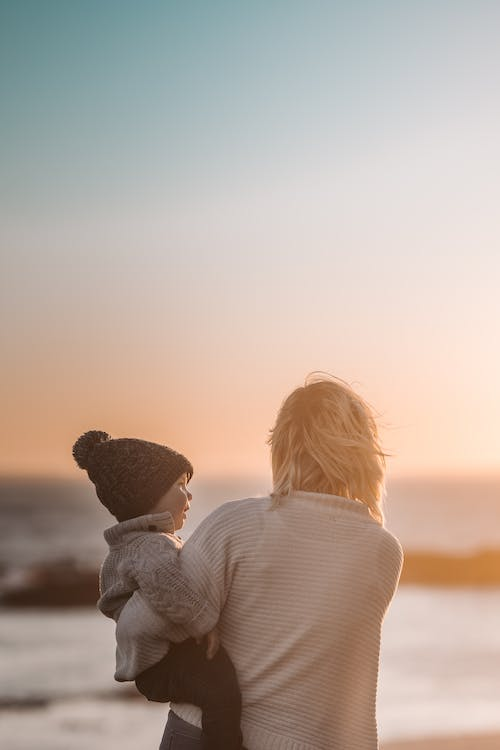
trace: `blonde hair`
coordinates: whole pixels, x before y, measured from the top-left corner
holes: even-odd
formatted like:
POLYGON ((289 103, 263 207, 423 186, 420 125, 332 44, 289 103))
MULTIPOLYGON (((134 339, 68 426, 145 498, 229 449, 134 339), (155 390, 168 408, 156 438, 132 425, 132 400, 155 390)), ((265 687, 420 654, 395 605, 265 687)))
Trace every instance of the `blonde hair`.
POLYGON ((375 418, 369 405, 344 381, 321 373, 313 373, 306 378, 305 385, 294 390, 282 404, 268 441, 271 447, 273 479, 273 507, 277 506, 281 497, 298 490, 339 495, 366 504, 373 518, 383 525, 382 503, 384 490, 385 457, 380 444, 375 418))

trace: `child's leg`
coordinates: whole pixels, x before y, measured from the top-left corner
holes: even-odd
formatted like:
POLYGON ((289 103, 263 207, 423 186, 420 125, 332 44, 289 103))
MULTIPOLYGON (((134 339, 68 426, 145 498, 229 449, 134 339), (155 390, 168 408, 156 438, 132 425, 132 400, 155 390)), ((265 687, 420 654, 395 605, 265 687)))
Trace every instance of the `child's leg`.
POLYGON ((167 703, 172 699, 174 668, 176 664, 173 657, 178 644, 172 644, 166 656, 158 662, 138 675, 135 681, 137 689, 141 693, 150 701, 167 703))
POLYGON ((197 645, 194 640, 190 639, 179 644, 172 644, 166 658, 137 677, 136 684, 138 688, 149 700, 185 702, 199 706, 202 710, 203 744, 204 750, 240 750, 242 746, 242 739, 240 730, 241 698, 234 667, 226 651, 221 647, 211 661, 206 658, 206 645, 197 645))

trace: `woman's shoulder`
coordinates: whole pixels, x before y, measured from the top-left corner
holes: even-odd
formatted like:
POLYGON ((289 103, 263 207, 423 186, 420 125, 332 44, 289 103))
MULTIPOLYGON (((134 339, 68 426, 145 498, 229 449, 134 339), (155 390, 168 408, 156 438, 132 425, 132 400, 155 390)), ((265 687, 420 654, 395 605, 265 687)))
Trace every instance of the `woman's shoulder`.
POLYGON ((398 579, 401 572, 404 559, 404 554, 402 546, 397 537, 384 527, 380 527, 380 536, 378 550, 378 557, 379 565, 382 570, 394 575, 398 579))
POLYGON ((391 554, 396 557, 403 555, 403 550, 400 542, 396 536, 385 526, 370 518, 368 522, 365 525, 365 529, 370 537, 372 547, 388 554, 391 554))
POLYGON ((271 499, 267 497, 255 497, 225 502, 210 513, 199 525, 188 540, 188 544, 195 543, 199 545, 202 541, 209 539, 211 544, 217 543, 220 547, 235 543, 242 544, 247 540, 251 540, 258 534, 264 523, 264 516, 271 506, 271 499))
POLYGON ((379 526, 381 539, 380 541, 381 545, 387 548, 398 551, 403 552, 401 543, 397 537, 388 529, 384 526, 379 526))

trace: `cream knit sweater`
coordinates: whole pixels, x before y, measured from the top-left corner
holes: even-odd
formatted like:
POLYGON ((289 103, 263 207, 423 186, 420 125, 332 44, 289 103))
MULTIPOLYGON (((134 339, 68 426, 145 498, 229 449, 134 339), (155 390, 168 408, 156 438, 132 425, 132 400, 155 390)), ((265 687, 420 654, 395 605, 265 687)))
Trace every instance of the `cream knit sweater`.
MULTIPOLYGON (((398 540, 371 518, 364 504, 332 495, 298 492, 282 500, 279 509, 270 510, 270 498, 249 499, 225 504, 203 521, 184 546, 179 556, 182 571, 208 603, 207 622, 219 620, 221 640, 235 664, 243 699, 242 729, 247 750, 377 750, 376 696, 381 624, 396 587, 402 564, 402 550, 398 540)), ((191 705, 175 704, 171 708, 186 721, 200 726, 201 710, 191 705)))
POLYGON ((174 522, 169 511, 163 513, 145 515, 116 524, 103 533, 109 547, 109 553, 101 568, 99 610, 116 621, 116 666, 115 679, 119 681, 133 680, 141 672, 159 661, 168 652, 169 639, 182 640, 189 635, 200 636, 208 632, 213 625, 213 619, 208 621, 209 612, 206 601, 194 591, 179 569, 177 558, 183 542, 174 534, 174 522), (181 630, 175 624, 180 622, 184 625, 181 630))

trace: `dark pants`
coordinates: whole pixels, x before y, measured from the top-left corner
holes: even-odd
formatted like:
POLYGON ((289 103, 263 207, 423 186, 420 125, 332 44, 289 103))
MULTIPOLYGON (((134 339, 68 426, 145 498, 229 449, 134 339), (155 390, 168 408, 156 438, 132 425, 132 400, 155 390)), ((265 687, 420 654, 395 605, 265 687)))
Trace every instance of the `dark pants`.
MULTIPOLYGON (((197 645, 193 638, 178 644, 171 644, 168 654, 159 662, 140 674, 136 680, 137 689, 151 701, 164 702, 170 701, 190 703, 202 708, 202 729, 201 742, 192 746, 206 750, 242 750, 242 737, 240 729, 241 705, 241 697, 234 667, 224 647, 219 647, 216 655, 209 661, 206 656, 206 644, 197 645)), ((191 745, 175 744, 165 744, 165 734, 161 746, 162 750, 178 748, 187 750, 191 745)))
POLYGON ((202 742, 202 731, 197 727, 186 722, 179 717, 171 710, 169 713, 167 722, 159 750, 199 750, 203 747, 202 742))

